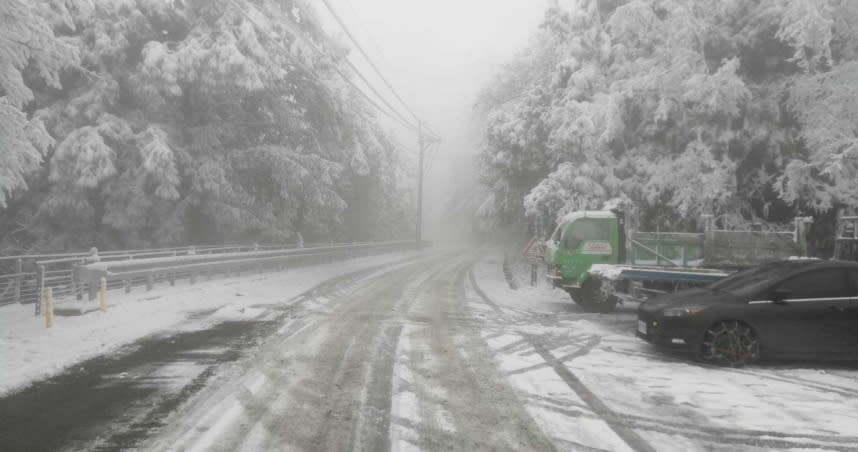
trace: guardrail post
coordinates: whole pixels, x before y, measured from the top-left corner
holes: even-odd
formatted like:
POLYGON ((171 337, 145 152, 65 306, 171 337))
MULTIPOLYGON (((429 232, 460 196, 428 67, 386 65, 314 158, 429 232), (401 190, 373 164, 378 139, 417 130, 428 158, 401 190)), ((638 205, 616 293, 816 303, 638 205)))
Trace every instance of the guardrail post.
POLYGON ((23 261, 20 257, 16 261, 16 271, 17 275, 15 279, 15 286, 14 299, 16 303, 20 303, 21 290, 22 282, 23 274, 22 276, 23 270, 23 261))
POLYGON ((52 287, 46 287, 43 295, 42 300, 45 305, 44 312, 45 310, 45 328, 51 328, 53 323, 53 312, 52 291, 52 287))
POLYGON ((96 299, 97 295, 97 287, 94 275, 90 275, 89 281, 87 283, 88 300, 92 301, 96 299))
POLYGON ((132 284, 132 279, 128 278, 130 279, 127 279, 123 280, 125 293, 129 293, 131 292, 132 284))
MULTIPOLYGON (((43 295, 45 292, 45 265, 38 265, 37 270, 37 286, 39 291, 38 293, 43 295)), ((42 303, 38 302, 35 305, 35 315, 37 316, 41 314, 41 307, 42 303)))
POLYGON ((168 275, 168 279, 171 286, 175 286, 175 273, 173 272, 169 272, 168 275))
POLYGON ((107 309, 106 299, 107 283, 107 279, 103 276, 100 283, 99 298, 99 309, 101 313, 106 313, 107 309))
POLYGON ((81 260, 75 267, 73 271, 73 278, 76 300, 82 300, 83 296, 83 290, 82 292, 83 283, 80 272, 81 268, 85 265, 86 261, 85 259, 81 259, 81 260))
MULTIPOLYGON (((192 270, 190 273, 190 278, 189 278, 191 286, 192 285, 196 283, 197 275, 198 272, 196 270, 192 270)), ((209 280, 211 277, 209 273, 209 275, 209 280)))
POLYGON ((154 277, 153 273, 149 273, 147 276, 146 281, 146 289, 147 291, 151 291, 153 289, 154 285, 154 277))
POLYGON ((95 263, 100 262, 100 257, 98 254, 98 250, 95 246, 90 249, 90 254, 85 259, 85 263, 95 263))

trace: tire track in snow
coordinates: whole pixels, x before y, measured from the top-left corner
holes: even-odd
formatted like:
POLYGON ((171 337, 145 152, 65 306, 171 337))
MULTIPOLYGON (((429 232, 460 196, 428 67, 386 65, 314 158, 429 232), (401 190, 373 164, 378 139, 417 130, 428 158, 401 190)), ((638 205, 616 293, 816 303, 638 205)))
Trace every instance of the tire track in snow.
MULTIPOLYGON (((748 446, 775 449, 807 449, 822 448, 838 451, 858 451, 858 436, 837 436, 818 434, 786 433, 776 431, 752 429, 745 430, 697 425, 614 412, 598 399, 563 363, 569 359, 587 354, 575 352, 556 359, 551 352, 551 347, 541 338, 519 332, 521 336, 526 338, 545 362, 510 372, 510 376, 546 366, 552 367, 555 371, 587 404, 596 415, 555 406, 551 400, 535 401, 541 407, 572 418, 597 418, 605 421, 616 431, 635 433, 630 440, 619 434, 629 445, 637 450, 653 450, 650 445, 637 443, 636 437, 644 441, 633 429, 644 430, 699 440, 713 445, 748 446), (648 449, 637 449, 641 446, 648 449)), ((702 367, 709 367, 722 371, 738 373, 800 386, 853 398, 858 391, 836 385, 817 382, 798 377, 774 375, 743 369, 728 369, 697 363, 702 367)), ((668 363, 689 363, 676 356, 604 347, 606 350, 620 354, 642 357, 668 363)), ((503 318, 507 317, 503 309, 487 296, 477 283, 472 270, 470 274, 471 285, 482 300, 503 318)), ((503 348, 517 348, 521 341, 517 341, 503 348)))
MULTIPOLYGON (((633 450, 643 452, 655 452, 654 448, 644 439, 634 431, 616 420, 619 418, 613 411, 580 381, 577 376, 551 354, 536 337, 526 334, 518 333, 527 340, 540 356, 554 371, 589 407, 596 414, 633 450)), ((472 267, 469 271, 469 278, 474 291, 490 306, 503 317, 503 312, 497 304, 486 295, 478 285, 472 267)))
POLYGON ((281 304, 268 306, 272 311, 281 311, 278 320, 283 324, 266 341, 255 354, 231 371, 228 379, 223 379, 223 383, 209 388, 165 420, 172 425, 157 438, 153 438, 140 449, 147 450, 194 450, 199 446, 206 450, 264 450, 272 431, 276 432, 285 423, 294 423, 293 419, 283 418, 279 410, 285 407, 289 400, 287 388, 294 385, 300 375, 300 369, 307 367, 289 351, 302 352, 293 346, 308 336, 317 335, 326 318, 348 301, 351 292, 364 292, 364 300, 371 301, 381 290, 396 290, 397 286, 386 288, 373 285, 377 278, 392 274, 404 275, 444 258, 434 253, 428 257, 409 258, 352 272, 332 278, 281 304), (252 394, 240 390, 240 386, 247 383, 248 376, 252 376, 251 380, 261 383, 252 394))

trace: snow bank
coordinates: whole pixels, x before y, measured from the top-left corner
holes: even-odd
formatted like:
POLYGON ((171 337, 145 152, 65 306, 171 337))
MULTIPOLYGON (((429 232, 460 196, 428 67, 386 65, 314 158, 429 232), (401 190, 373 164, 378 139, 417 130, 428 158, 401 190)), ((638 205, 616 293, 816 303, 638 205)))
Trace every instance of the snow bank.
POLYGON ((517 290, 511 290, 504 277, 502 265, 503 255, 500 251, 495 251, 491 256, 477 263, 472 270, 481 290, 502 309, 516 310, 521 309, 534 310, 547 313, 567 310, 572 303, 569 295, 562 290, 556 289, 545 280, 545 265, 538 266, 538 285, 534 287, 529 285, 530 280, 529 263, 521 262, 517 265, 512 265, 511 269, 519 280, 524 282, 517 290))
POLYGON ((613 219, 617 218, 616 214, 611 211, 578 211, 576 212, 572 212, 564 216, 559 223, 563 225, 569 224, 579 219, 583 218, 606 219, 613 219))

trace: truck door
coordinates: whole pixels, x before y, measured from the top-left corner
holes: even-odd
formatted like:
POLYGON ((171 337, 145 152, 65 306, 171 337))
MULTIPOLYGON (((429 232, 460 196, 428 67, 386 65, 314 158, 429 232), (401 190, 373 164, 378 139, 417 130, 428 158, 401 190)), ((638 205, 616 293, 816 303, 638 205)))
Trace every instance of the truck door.
POLYGON ((561 247, 564 251, 562 262, 564 279, 568 278, 577 279, 584 273, 590 269, 591 265, 600 263, 609 264, 617 263, 619 252, 617 244, 617 223, 615 219, 581 218, 568 225, 563 235, 561 247))

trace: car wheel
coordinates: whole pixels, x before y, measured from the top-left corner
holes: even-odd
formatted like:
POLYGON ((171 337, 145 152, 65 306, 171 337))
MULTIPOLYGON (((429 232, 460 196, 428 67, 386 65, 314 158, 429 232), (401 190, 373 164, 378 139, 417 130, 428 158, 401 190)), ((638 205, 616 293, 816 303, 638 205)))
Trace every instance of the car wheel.
POLYGON ((731 320, 719 322, 707 329, 703 336, 699 356, 702 361, 722 366, 740 367, 758 360, 760 355, 760 342, 758 337, 748 325, 739 321, 731 320))

